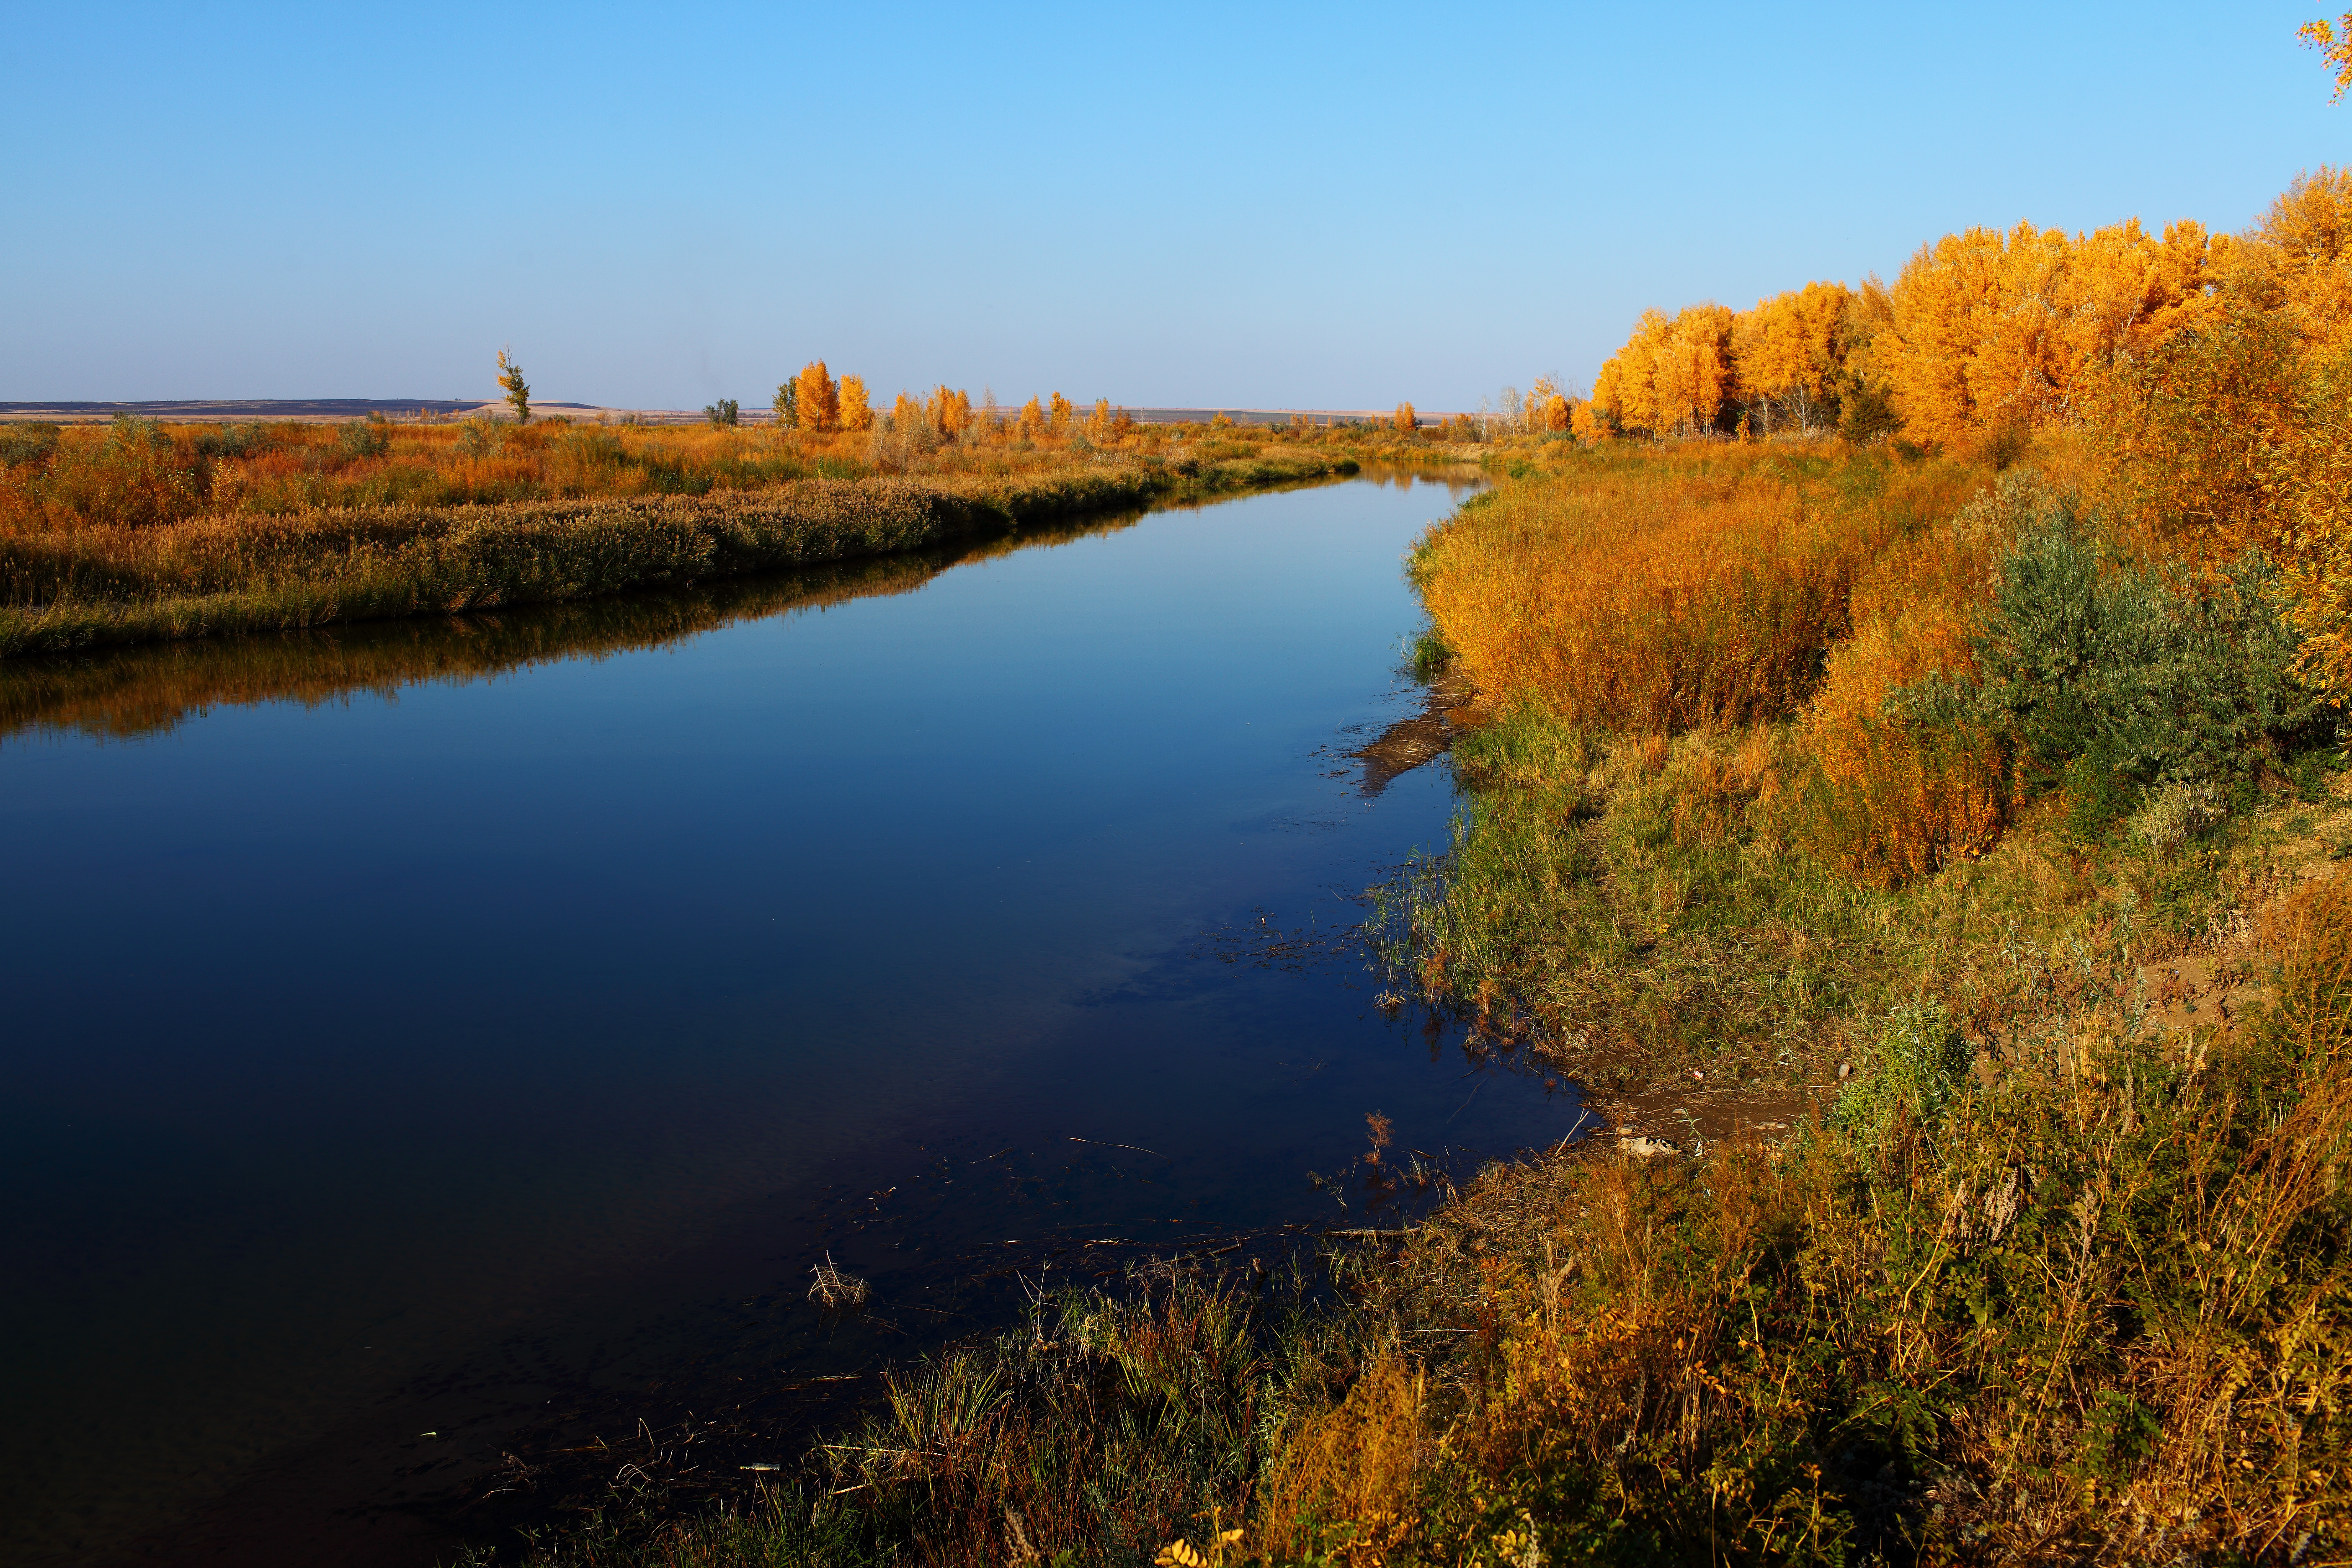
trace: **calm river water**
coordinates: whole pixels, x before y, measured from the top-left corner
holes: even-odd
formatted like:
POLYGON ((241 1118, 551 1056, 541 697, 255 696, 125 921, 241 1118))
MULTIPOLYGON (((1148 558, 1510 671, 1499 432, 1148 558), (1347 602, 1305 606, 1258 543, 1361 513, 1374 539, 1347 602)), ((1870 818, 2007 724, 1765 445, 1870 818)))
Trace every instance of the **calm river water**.
POLYGON ((1442 848, 1454 800, 1443 762, 1392 777, 1350 754, 1425 703, 1396 667, 1420 616, 1399 572, 1403 551, 1462 491, 1395 479, 1268 494, 939 555, 591 606, 0 667, 0 827, 11 876, 0 931, 8 997, 0 1100, 0 1556, 8 1562, 429 1563, 503 1523, 493 1479, 569 1444, 695 1418, 775 1435, 888 1358, 1004 1319, 1019 1303, 1012 1270, 1085 1282, 1159 1248, 1381 1221, 1377 1192, 1324 1182, 1365 1151, 1368 1112, 1393 1120, 1396 1145, 1455 1166, 1561 1139, 1579 1116, 1571 1089, 1473 1060, 1413 1018, 1377 1008, 1378 978, 1345 936, 1369 888, 1416 848, 1442 848), (871 1315, 827 1322, 804 1300, 811 1266, 826 1253, 875 1285, 871 1315))

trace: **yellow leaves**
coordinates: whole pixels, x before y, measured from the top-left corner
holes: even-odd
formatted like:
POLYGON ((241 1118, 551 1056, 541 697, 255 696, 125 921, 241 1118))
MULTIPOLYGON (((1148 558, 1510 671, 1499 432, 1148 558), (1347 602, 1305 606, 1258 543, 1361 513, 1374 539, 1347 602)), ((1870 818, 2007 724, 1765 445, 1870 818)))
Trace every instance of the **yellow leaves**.
POLYGON ((1214 1531, 1213 1526, 1208 1549, 1204 1552, 1181 1538, 1162 1548, 1153 1560, 1155 1568, 1227 1568, 1245 1560, 1239 1548, 1244 1533, 1240 1528, 1214 1531))
POLYGON ((939 384, 925 401, 924 412, 942 438, 953 440, 973 424, 973 413, 967 393, 939 384))
POLYGON ((861 432, 870 430, 874 422, 866 385, 861 377, 845 374, 841 378, 838 390, 838 418, 840 426, 844 431, 861 432))
POLYGON ((839 389, 830 375, 825 363, 820 360, 805 365, 796 377, 796 410, 800 429, 813 433, 828 433, 839 428, 839 389))
POLYGON ((2338 35, 2336 26, 2325 19, 2308 22, 2296 31, 2305 47, 2319 49, 2326 65, 2336 71, 2330 102, 2340 102, 2347 88, 2352 88, 2352 12, 2347 12, 2341 19, 2342 35, 2338 35))
POLYGON ((1419 425, 1417 413, 1412 404, 1409 402, 1400 402, 1391 417, 1392 426, 1397 431, 1409 433, 1417 429, 1419 425))

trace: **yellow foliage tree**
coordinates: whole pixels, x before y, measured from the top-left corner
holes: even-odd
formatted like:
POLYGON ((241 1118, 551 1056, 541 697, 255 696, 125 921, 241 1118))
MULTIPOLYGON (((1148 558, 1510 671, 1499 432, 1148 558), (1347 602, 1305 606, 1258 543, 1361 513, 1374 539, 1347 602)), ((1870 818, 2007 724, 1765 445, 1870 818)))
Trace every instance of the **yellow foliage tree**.
POLYGON ((797 393, 795 402, 800 428, 814 433, 826 433, 839 428, 839 388, 829 374, 825 362, 818 361, 806 365, 796 376, 797 393))
POLYGON ((1106 398, 1098 398, 1087 423, 1087 434, 1089 439, 1098 444, 1113 439, 1113 419, 1110 405, 1106 398))
POLYGON ((2277 314, 2291 324, 2306 351, 2324 354, 2352 343, 2352 169, 2322 166, 2316 172, 2298 175, 2246 237, 2216 249, 2215 270, 2229 291, 2254 308, 2277 314))
POLYGON ((1019 411, 1017 422, 1018 434, 1022 439, 1034 441, 1041 437, 1045 430, 1046 417, 1038 399, 1033 395, 1019 411))
POLYGON ((1654 350, 1658 429, 1690 436, 1704 436, 1713 430, 1732 384, 1729 342, 1733 312, 1722 306, 1704 305, 1688 308, 1678 315, 1663 342, 1654 350))
POLYGON ((840 381, 838 395, 838 417, 841 428, 846 431, 862 432, 869 430, 873 424, 873 416, 869 405, 866 387, 860 376, 844 375, 840 381))
POLYGON ((1051 394, 1048 419, 1048 431, 1056 437, 1066 437, 1069 433, 1074 414, 1074 405, 1057 391, 1051 394))
POLYGON ((1843 361, 1843 331, 1855 297, 1842 282, 1814 282, 1764 301, 1735 319, 1730 347, 1739 384, 1756 403, 1757 423, 1767 435, 1778 425, 1811 430, 1823 419, 1843 361))
POLYGON ((948 440, 956 438, 973 423, 972 406, 967 395, 940 384, 930 394, 924 406, 924 412, 940 436, 948 440))
POLYGON ((1398 404, 1391 418, 1392 427, 1401 432, 1411 432, 1416 430, 1419 423, 1417 414, 1412 404, 1408 401, 1398 404))

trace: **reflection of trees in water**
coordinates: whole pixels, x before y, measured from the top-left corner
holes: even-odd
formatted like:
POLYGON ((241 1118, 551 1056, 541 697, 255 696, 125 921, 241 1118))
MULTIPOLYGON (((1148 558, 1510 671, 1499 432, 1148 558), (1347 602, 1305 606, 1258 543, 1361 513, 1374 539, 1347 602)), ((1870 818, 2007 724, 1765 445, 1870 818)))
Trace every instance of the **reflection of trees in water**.
POLYGON ((859 599, 912 593, 955 565, 1124 530, 1143 515, 1134 510, 905 554, 842 562, 783 574, 721 580, 704 586, 439 618, 392 620, 281 633, 125 646, 74 654, 0 660, 0 738, 60 731, 121 740, 159 734, 207 707, 293 700, 312 706, 363 694, 390 698, 404 687, 428 682, 464 683, 567 658, 595 658, 676 644, 731 623, 823 608, 859 599))

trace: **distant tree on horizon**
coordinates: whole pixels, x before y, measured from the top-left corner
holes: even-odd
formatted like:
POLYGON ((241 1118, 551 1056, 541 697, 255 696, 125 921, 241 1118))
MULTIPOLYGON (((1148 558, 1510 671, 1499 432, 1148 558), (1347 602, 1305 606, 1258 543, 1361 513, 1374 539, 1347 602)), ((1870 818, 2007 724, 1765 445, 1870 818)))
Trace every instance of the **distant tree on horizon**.
POLYGON ((1416 410, 1410 401, 1399 403, 1393 414, 1391 422, 1394 428, 1401 432, 1411 432, 1416 430, 1419 423, 1416 410))
POLYGON ((510 357, 510 346, 500 349, 497 358, 497 366, 500 374, 496 384, 504 389, 505 399, 513 409, 519 424, 528 424, 530 418, 530 389, 519 364, 510 357))

